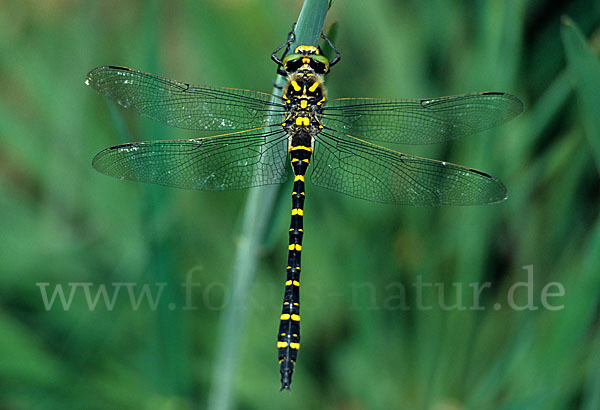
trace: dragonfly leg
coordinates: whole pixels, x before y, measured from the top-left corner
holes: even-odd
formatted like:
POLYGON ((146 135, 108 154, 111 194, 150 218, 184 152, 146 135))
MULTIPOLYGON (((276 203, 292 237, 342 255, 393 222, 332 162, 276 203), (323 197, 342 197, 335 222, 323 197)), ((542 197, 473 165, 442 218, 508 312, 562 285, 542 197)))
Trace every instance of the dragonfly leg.
POLYGON ((329 45, 335 53, 336 55, 329 63, 329 67, 331 67, 341 60, 341 55, 338 50, 328 37, 327 37, 323 34, 321 34, 321 38, 325 40, 329 45))
POLYGON ((271 56, 271 58, 278 66, 277 74, 284 76, 287 76, 287 72, 283 68, 283 64, 282 60, 288 53, 291 45, 295 40, 295 35, 294 31, 296 23, 294 22, 292 26, 292 30, 288 34, 287 40, 274 50, 271 56), (277 53, 285 47, 285 49, 281 57, 282 58, 277 57, 277 53))

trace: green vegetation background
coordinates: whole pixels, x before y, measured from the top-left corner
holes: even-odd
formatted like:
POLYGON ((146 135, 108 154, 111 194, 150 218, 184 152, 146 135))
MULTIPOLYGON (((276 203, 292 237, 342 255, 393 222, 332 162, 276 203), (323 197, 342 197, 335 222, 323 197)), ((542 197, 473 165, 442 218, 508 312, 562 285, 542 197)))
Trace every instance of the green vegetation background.
MULTIPOLYGON (((275 344, 285 271, 290 188, 283 186, 263 245, 261 264, 250 292, 247 323, 238 333, 240 354, 230 399, 234 408, 255 409, 600 409, 600 339, 598 309, 600 281, 599 166, 600 68, 572 26, 561 27, 561 14, 568 14, 592 42, 600 24, 600 4, 588 1, 386 1, 338 0, 329 12, 328 23, 339 20, 338 44, 343 59, 327 79, 329 96, 423 97, 491 90, 513 92, 525 101, 526 113, 502 127, 441 146, 402 146, 398 150, 467 165, 499 177, 509 189, 509 199, 501 204, 478 207, 416 208, 373 204, 307 185, 302 292, 303 342, 291 392, 280 393, 275 344), (535 305, 538 309, 513 310, 506 302, 513 284, 528 281, 528 264, 533 273, 531 296, 523 285, 514 295, 519 306, 535 305), (550 310, 541 305, 542 290, 550 282, 560 282, 566 294, 547 299, 560 310, 550 310), (475 311, 471 283, 491 284, 481 292, 480 309, 475 311), (423 288, 420 301, 417 281, 436 285, 423 288)), ((84 84, 85 73, 99 65, 125 65, 188 82, 271 91, 275 70, 269 53, 283 41, 301 6, 301 1, 232 0, 176 1, 4 1, 0 10, 0 409, 205 409, 213 386, 220 318, 230 299, 229 281, 236 237, 247 191, 220 193, 190 192, 120 181, 95 173, 90 161, 100 149, 129 140, 195 137, 193 132, 170 129, 114 107, 84 84), (155 295, 158 283, 166 283, 157 310, 145 303, 134 310, 124 287, 110 310, 102 301, 90 311, 81 284, 66 311, 57 300, 50 311, 44 308, 41 287, 51 293, 60 284, 69 295, 68 283, 89 283, 92 297, 102 284, 112 292, 114 283, 148 284, 155 295), (181 284, 190 275, 196 284, 189 298, 181 284)))

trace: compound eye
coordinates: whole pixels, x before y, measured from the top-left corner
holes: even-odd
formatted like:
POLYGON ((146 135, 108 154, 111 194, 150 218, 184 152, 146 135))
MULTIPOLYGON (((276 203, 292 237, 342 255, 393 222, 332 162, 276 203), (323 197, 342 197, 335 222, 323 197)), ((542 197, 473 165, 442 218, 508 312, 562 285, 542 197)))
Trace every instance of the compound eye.
POLYGON ((302 54, 294 53, 295 54, 290 54, 284 57, 283 62, 283 66, 284 70, 288 73, 291 73, 297 71, 303 63, 302 64, 302 60, 304 56, 302 54))
POLYGON ((284 67, 285 71, 289 73, 297 71, 303 63, 302 62, 302 58, 297 58, 285 62, 284 67))
POLYGON ((311 66, 316 73, 321 74, 326 74, 329 70, 329 60, 325 57, 321 55, 316 55, 312 57, 312 59, 311 66))
POLYGON ((328 65, 324 64, 324 63, 314 59, 311 62, 311 66, 316 73, 323 74, 327 71, 328 67, 328 65))

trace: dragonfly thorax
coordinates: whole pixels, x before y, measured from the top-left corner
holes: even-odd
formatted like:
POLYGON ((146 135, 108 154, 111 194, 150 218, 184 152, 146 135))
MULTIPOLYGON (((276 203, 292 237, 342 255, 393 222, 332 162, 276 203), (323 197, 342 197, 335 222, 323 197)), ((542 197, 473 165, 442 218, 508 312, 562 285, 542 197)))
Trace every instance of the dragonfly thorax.
POLYGON ((288 81, 283 91, 283 99, 287 105, 291 105, 298 104, 302 109, 312 106, 315 110, 324 104, 325 100, 325 88, 324 88, 322 76, 312 73, 308 74, 300 72, 292 73, 288 78, 288 81), (302 101, 306 101, 306 103, 302 103, 302 101))
POLYGON ((325 101, 325 91, 322 80, 322 76, 314 74, 309 75, 299 72, 289 75, 288 82, 284 88, 283 95, 286 107, 286 113, 284 122, 282 124, 288 135, 292 138, 300 133, 307 134, 313 137, 320 132, 322 126, 321 122, 322 112, 322 108, 325 101))

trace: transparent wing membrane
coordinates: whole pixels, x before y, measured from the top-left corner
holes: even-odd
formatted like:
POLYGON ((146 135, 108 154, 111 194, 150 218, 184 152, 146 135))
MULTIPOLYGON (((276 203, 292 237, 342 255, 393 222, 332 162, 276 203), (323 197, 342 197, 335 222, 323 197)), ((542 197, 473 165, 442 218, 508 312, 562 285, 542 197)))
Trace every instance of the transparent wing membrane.
MULTIPOLYGON (((395 100, 360 98, 335 99, 327 101, 322 111, 323 130, 316 136, 310 181, 316 185, 366 200, 398 204, 427 205, 453 204, 458 205, 493 203, 506 198, 506 190, 500 181, 482 172, 453 164, 407 155, 363 141, 359 138, 390 143, 426 144, 446 141, 497 126, 522 113, 523 105, 519 99, 507 93, 486 92, 419 100, 395 100)), ((282 100, 269 94, 246 90, 194 85, 179 82, 141 71, 120 67, 107 66, 94 69, 88 75, 86 82, 102 94, 146 117, 180 128, 199 130, 232 130, 237 132, 199 139, 131 143, 108 148, 97 155, 92 164, 98 171, 119 178, 190 189, 229 190, 285 182, 289 137, 281 126, 286 108, 282 100)))
POLYGON ((129 68, 110 66, 96 68, 88 74, 86 82, 101 94, 115 101, 125 108, 132 108, 141 115, 171 126, 185 129, 209 131, 231 130, 238 131, 256 128, 282 122, 284 105, 272 102, 273 98, 281 100, 270 94, 247 90, 208 86, 195 85, 179 82, 156 75, 129 68))
POLYGON ((505 187, 499 180, 480 171, 444 162, 412 156, 374 145, 335 131, 327 130, 317 136, 312 164, 313 168, 309 181, 315 185, 362 199, 379 202, 410 205, 472 205, 498 202, 506 198, 507 194, 505 187))
POLYGON ((402 100, 359 98, 341 98, 327 101, 323 111, 323 125, 327 128, 350 134, 359 138, 390 143, 419 144, 437 143, 457 138, 497 126, 519 115, 523 109, 523 103, 516 97, 507 93, 486 92, 428 99, 402 100))
POLYGON ((120 145, 108 148, 100 152, 93 160, 93 167, 101 173, 122 179, 159 184, 179 188, 215 191, 232 190, 281 183, 286 180, 287 142, 286 135, 280 127, 268 127, 268 128, 197 139, 141 142, 120 145))

